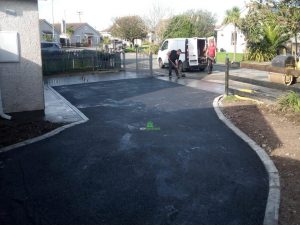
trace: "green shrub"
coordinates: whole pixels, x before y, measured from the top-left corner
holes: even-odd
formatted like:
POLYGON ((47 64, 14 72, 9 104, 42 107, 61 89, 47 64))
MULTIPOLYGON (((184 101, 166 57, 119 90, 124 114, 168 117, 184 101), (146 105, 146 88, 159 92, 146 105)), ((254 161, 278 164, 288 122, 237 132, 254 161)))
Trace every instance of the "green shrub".
POLYGON ((152 44, 147 45, 143 45, 141 49, 142 49, 143 52, 147 53, 152 52, 153 54, 157 54, 159 50, 159 47, 161 46, 154 44, 150 43, 152 44))
POLYGON ((125 48, 124 52, 127 53, 135 53, 136 51, 136 49, 134 48, 127 47, 129 48, 125 48))
POLYGON ((286 110, 291 109, 295 112, 300 112, 300 95, 295 92, 291 91, 290 93, 286 95, 279 98, 278 103, 280 107, 281 110, 286 110))
MULTIPOLYGON (((138 48, 140 53, 150 54, 148 53, 152 52, 153 54, 157 54, 159 50, 159 48, 160 46, 156 44, 152 44, 152 43, 148 45, 145 44, 138 48)), ((136 51, 136 49, 134 48, 126 48, 125 51, 125 53, 135 53, 136 51)))
POLYGON ((153 44, 149 47, 151 48, 151 52, 154 54, 158 54, 158 53, 160 46, 156 44, 153 44))
POLYGON ((223 100, 225 102, 234 102, 238 100, 238 98, 236 96, 232 95, 227 95, 229 96, 225 96, 223 100))
POLYGON ((249 53, 245 54, 245 60, 260 62, 264 62, 271 61, 276 55, 276 53, 265 50, 262 50, 258 48, 251 48, 253 49, 249 49, 249 53))

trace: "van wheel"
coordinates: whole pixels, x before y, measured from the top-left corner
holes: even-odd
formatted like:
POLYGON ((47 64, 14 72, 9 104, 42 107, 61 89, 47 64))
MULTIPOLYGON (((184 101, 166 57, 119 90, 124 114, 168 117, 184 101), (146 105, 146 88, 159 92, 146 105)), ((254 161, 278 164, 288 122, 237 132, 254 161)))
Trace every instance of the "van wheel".
POLYGON ((201 72, 205 71, 205 67, 203 68, 204 67, 200 67, 199 70, 201 72))
POLYGON ((159 58, 159 68, 164 68, 165 67, 163 63, 161 58, 159 58))

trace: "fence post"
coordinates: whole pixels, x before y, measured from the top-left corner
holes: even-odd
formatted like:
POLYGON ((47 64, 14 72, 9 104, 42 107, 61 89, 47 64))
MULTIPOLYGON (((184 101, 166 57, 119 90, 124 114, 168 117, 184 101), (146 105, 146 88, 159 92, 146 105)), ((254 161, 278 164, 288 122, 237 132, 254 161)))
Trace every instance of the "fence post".
POLYGON ((138 47, 136 45, 136 72, 138 69, 138 47))
POLYGON ((150 52, 149 59, 150 74, 152 77, 153 75, 153 54, 154 53, 150 52))
POLYGON ((92 68, 93 66, 93 71, 95 71, 95 59, 94 55, 92 55, 93 63, 92 68))
POLYGON ((96 49, 94 57, 94 66, 95 70, 98 70, 98 52, 96 49))
POLYGON ((123 70, 126 70, 125 57, 125 52, 122 52, 123 64, 123 70))
POLYGON ((228 96, 229 92, 228 88, 229 90, 229 58, 227 53, 226 55, 226 61, 224 62, 226 62, 225 66, 226 64, 225 75, 225 96, 228 96))

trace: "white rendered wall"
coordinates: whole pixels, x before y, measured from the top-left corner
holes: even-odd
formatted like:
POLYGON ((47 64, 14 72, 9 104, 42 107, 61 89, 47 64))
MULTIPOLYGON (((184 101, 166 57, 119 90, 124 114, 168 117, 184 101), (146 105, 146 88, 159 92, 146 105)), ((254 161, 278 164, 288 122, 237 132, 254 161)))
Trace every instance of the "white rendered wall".
POLYGON ((2 97, 4 112, 8 113, 13 112, 44 110, 44 102, 43 81, 41 59, 40 41, 39 22, 37 0, 25 0, 21 1, 13 0, 0 0, 0 31, 13 31, 18 32, 19 38, 19 44, 20 62, 16 63, 0 63, 0 86, 2 97))
MULTIPOLYGON (((234 51, 234 45, 231 45, 231 36, 233 31, 234 33, 234 28, 233 24, 227 24, 229 25, 225 25, 222 29, 217 31, 217 47, 220 52, 221 47, 229 53, 233 53, 234 51)), ((246 43, 245 38, 242 32, 238 30, 237 31, 237 47, 236 52, 239 53, 244 53, 246 49, 246 43)))

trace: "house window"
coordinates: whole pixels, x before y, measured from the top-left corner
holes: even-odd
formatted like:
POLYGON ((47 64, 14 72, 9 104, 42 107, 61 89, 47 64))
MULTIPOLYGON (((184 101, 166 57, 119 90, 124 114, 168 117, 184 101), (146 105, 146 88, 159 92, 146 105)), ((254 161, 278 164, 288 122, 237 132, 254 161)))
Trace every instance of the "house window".
POLYGON ((81 43, 81 36, 80 35, 76 35, 76 43, 81 43))
POLYGON ((237 33, 233 32, 231 34, 231 45, 235 45, 235 40, 237 40, 237 33))
POLYGON ((55 35, 54 38, 52 32, 43 31, 42 36, 42 40, 51 42, 55 40, 55 35))

